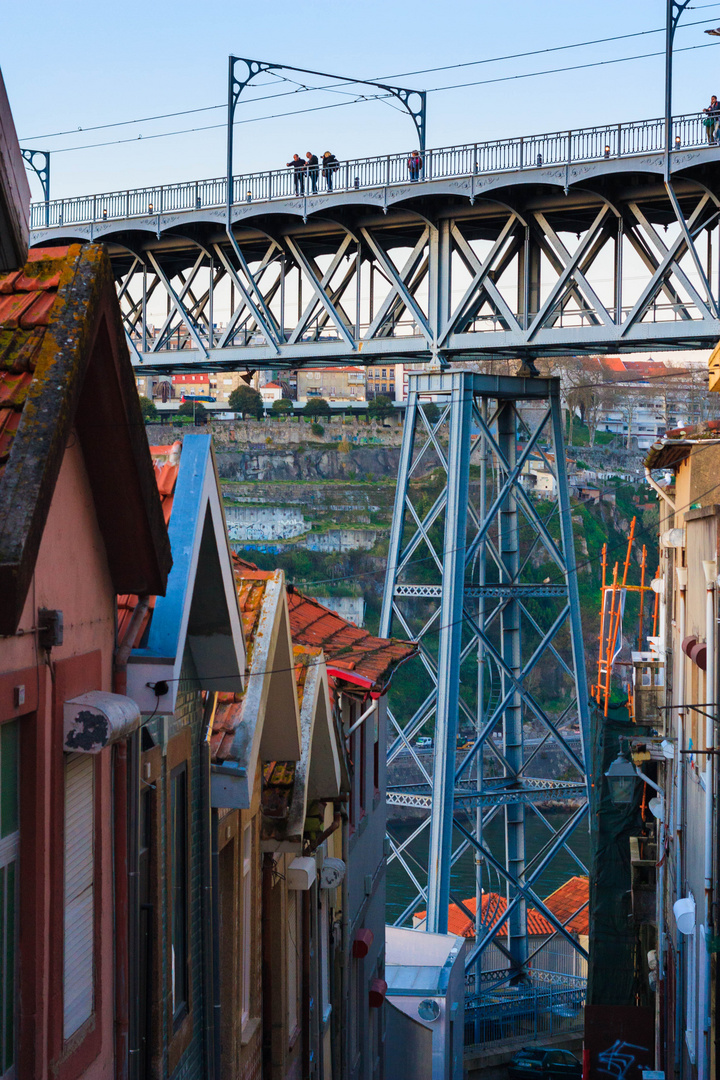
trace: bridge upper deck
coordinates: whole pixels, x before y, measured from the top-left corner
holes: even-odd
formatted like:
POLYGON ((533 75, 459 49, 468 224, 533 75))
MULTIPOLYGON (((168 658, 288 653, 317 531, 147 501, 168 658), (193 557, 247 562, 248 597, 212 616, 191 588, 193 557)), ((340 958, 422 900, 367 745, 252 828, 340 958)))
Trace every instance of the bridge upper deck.
MULTIPOLYGON (((427 150, 417 183, 425 187, 432 181, 462 179, 467 182, 457 192, 480 195, 487 187, 482 178, 537 170, 562 169, 566 185, 577 177, 577 166, 594 163, 596 171, 617 171, 617 161, 654 156, 656 168, 664 149, 664 120, 656 119, 592 127, 570 131, 473 143, 427 150)), ((114 231, 110 223, 131 222, 142 228, 147 217, 158 230, 176 223, 179 215, 191 218, 201 211, 211 211, 214 218, 224 217, 227 204, 227 181, 226 177, 167 184, 33 203, 30 212, 34 244, 48 238, 46 230, 74 232, 73 226, 92 225, 94 237, 114 231)), ((385 204, 409 185, 408 152, 342 161, 332 175, 332 193, 328 191, 326 179, 318 177, 318 193, 310 192, 310 177, 304 178, 304 191, 298 201, 292 167, 233 176, 231 200, 233 222, 257 213, 259 204, 290 201, 302 203, 303 215, 320 208, 331 194, 333 203, 357 199, 360 191, 374 191, 378 203, 385 204)), ((701 113, 674 117, 672 137, 674 167, 684 164, 684 151, 702 149, 711 151, 701 113)))
POLYGON ((313 364, 415 362, 454 357, 543 355, 714 347, 720 335, 720 145, 709 144, 701 116, 694 114, 673 120, 672 191, 664 188, 664 122, 656 120, 426 151, 420 180, 409 177, 407 154, 343 161, 333 176, 332 192, 320 176, 317 193, 296 194, 290 168, 235 177, 228 224, 225 179, 139 189, 33 205, 31 244, 91 240, 109 243, 133 363, 150 372, 268 366, 293 368, 313 364))

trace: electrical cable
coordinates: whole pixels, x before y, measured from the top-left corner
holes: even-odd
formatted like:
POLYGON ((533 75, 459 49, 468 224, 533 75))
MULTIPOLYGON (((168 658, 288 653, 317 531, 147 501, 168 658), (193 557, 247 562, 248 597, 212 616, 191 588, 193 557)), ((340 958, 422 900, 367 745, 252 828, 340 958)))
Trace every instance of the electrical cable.
MULTIPOLYGON (((429 88, 426 93, 439 93, 462 88, 514 81, 551 74, 564 73, 655 57, 664 56, 664 51, 655 52, 593 62, 559 68, 450 85, 442 87, 429 88)), ((88 149, 129 143, 224 128, 226 124, 215 124, 145 136, 140 135, 136 138, 115 140, 94 144, 61 148, 50 152, 54 154, 82 151, 88 149)), ((331 109, 362 102, 376 100, 387 103, 387 98, 393 95, 361 95, 350 101, 333 103, 328 105, 233 121, 233 127, 272 119, 298 115, 331 109)), ((674 54, 717 46, 718 42, 715 41, 674 50, 674 54)))
MULTIPOLYGON (((304 666, 308 668, 325 664, 333 668, 339 660, 353 652, 355 645, 349 645, 321 661, 310 661, 304 666)), ((685 510, 718 488, 720 484, 716 483, 702 492, 697 494, 687 503, 676 508, 674 512, 685 510)), ((249 678, 261 675, 295 672, 296 664, 290 667, 265 669, 249 673, 249 678)), ((577 564, 576 569, 577 573, 601 560, 601 553, 577 564)), ((464 623, 465 618, 464 614, 460 619, 434 628, 434 635, 444 629, 448 629, 455 625, 464 623)), ((619 542, 607 545, 606 554, 615 549, 626 551, 626 542, 619 542)), ((651 527, 641 527, 634 532, 636 538, 646 534, 651 535, 651 527)), ((213 676, 214 680, 237 679, 237 673, 213 676)), ((696 454, 717 446, 717 443, 712 443, 705 447, 697 446, 695 450, 696 454)), ((335 580, 355 580, 359 575, 346 575, 335 580)), ((589 499, 577 500, 575 506, 589 503, 589 499)), ((423 559, 407 565, 412 566, 429 559, 423 559)), ((163 680, 167 682, 177 682, 180 678, 163 680)))
MULTIPOLYGON (((408 77, 413 75, 440 72, 528 57, 541 55, 661 33, 665 31, 664 27, 652 29, 536 50, 429 68, 383 76, 383 80, 408 77)), ((20 142, 28 142, 74 134, 78 131, 95 131, 193 114, 227 108, 227 101, 216 105, 178 111, 130 120, 90 126, 22 138, 20 142)), ((252 104, 285 96, 290 96, 299 92, 330 91, 345 85, 354 85, 351 79, 325 87, 309 87, 275 71, 267 72, 282 81, 295 84, 299 89, 250 99, 243 103, 252 104)), ((710 18, 680 25, 679 29, 686 29, 715 21, 710 18)), ((720 7, 720 3, 693 7, 693 10, 720 7)), ((273 85, 268 82, 254 86, 273 85)))

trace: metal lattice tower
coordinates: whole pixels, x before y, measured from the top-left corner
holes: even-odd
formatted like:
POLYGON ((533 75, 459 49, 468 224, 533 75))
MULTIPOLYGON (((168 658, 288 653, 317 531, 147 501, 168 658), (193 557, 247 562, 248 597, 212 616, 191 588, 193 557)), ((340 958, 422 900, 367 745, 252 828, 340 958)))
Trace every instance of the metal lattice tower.
POLYGON ((449 903, 463 903, 450 886, 454 863, 469 851, 475 855, 477 886, 476 941, 466 965, 482 973, 482 981, 523 980, 528 970, 527 906, 535 908, 577 949, 577 943, 537 895, 536 881, 560 851, 568 852, 584 873, 588 872, 567 842, 588 813, 587 768, 589 721, 576 566, 565 459, 558 379, 500 377, 461 370, 411 375, 380 627, 383 637, 398 632, 420 641, 424 700, 408 719, 390 714, 393 733, 387 763, 414 768, 417 783, 388 785, 388 805, 415 807, 426 815, 407 838, 390 835, 391 861, 398 860, 414 885, 415 897, 397 920, 402 922, 427 905, 426 930, 447 932, 449 903), (481 900, 484 876, 490 872, 502 881, 508 907, 492 929, 484 923, 481 900), (525 852, 526 815, 534 813, 547 828, 547 843, 530 859, 525 852), (574 799, 575 805, 557 830, 537 804, 551 799, 574 799), (484 831, 497 815, 504 815, 504 854, 491 850, 484 831), (510 962, 509 971, 489 972, 481 960, 491 940, 510 962), (417 734, 435 727, 432 773, 416 749, 417 734), (562 756, 562 780, 543 776, 540 764, 549 749, 562 756), (548 491, 528 493, 532 464, 548 491), (421 406, 434 397, 440 414, 431 422, 421 406), (427 863, 416 855, 422 840, 427 842, 427 863), (458 733, 471 748, 457 751, 458 733), (579 727, 579 738, 568 733, 570 725, 579 727), (498 939, 498 931, 506 925, 508 938, 498 939))

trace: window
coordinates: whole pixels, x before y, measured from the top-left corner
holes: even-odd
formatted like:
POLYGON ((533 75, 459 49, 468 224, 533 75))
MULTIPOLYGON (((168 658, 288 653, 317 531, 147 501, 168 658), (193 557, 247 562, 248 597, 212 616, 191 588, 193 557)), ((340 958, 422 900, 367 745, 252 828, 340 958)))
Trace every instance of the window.
POLYGON ((4 928, 5 942, 4 963, 0 964, 0 1076, 5 1076, 15 1065, 15 1028, 16 972, 15 968, 17 888, 18 884, 17 863, 19 851, 18 747, 19 733, 19 721, 12 721, 0 727, 0 927, 4 928))
POLYGON ((89 1019, 93 1011, 94 933, 94 758, 87 755, 75 754, 66 758, 64 784, 64 906, 63 977, 63 1036, 66 1041, 89 1019))
POLYGON ((298 1007, 300 992, 300 982, 301 966, 299 952, 300 935, 299 930, 299 912, 301 904, 297 891, 289 889, 287 907, 287 997, 288 1019, 288 1039, 292 1042, 299 1026, 299 1018, 298 1007))
POLYGON ((172 902, 171 929, 172 995, 173 1024, 176 1031, 188 1011, 189 984, 188 969, 188 918, 189 914, 187 841, 188 837, 188 781, 187 764, 183 763, 171 772, 170 783, 171 898, 172 902))
POLYGON ((250 1015, 251 977, 251 959, 252 945, 251 922, 252 900, 252 824, 248 824, 243 831, 242 848, 242 966, 241 1007, 241 1025, 245 1025, 250 1015))

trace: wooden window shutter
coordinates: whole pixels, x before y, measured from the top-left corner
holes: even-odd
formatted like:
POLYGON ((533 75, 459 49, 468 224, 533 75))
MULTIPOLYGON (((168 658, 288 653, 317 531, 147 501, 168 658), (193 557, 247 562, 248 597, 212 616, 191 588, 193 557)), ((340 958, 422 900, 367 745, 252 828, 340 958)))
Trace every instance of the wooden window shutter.
POLYGON ((65 769, 64 846, 64 892, 63 1033, 66 1040, 89 1019, 93 1011, 94 939, 94 760, 91 756, 77 754, 67 759, 65 769))

